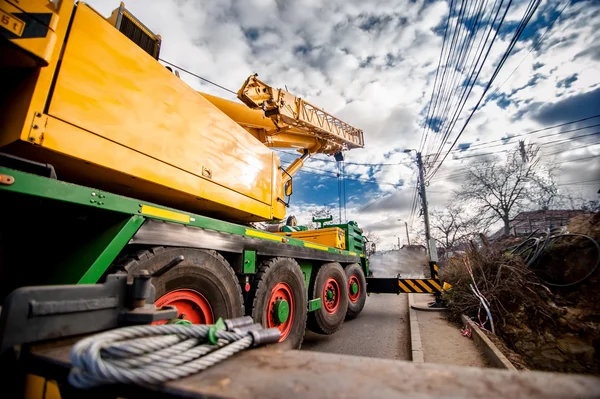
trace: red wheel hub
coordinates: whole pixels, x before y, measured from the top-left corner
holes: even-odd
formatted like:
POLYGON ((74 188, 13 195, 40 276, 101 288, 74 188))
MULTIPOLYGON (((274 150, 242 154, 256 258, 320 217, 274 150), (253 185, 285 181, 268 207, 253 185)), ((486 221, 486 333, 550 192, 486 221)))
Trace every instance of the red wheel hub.
POLYGON ((361 292, 361 285, 360 285, 358 277, 356 275, 352 275, 349 279, 348 285, 349 299, 352 303, 356 303, 359 300, 361 292), (353 286, 356 287, 356 291, 354 294, 353 291, 353 286))
MULTIPOLYGON (((212 309, 209 303, 205 297, 197 291, 189 289, 178 289, 165 294, 155 301, 156 307, 169 306, 175 306, 178 311, 178 318, 190 321, 194 324, 214 324, 214 317, 212 309)), ((167 321, 158 321, 152 324, 165 324, 167 321)))
POLYGON ((340 288, 338 282, 333 278, 329 278, 326 282, 324 286, 323 293, 322 297, 324 302, 324 307, 327 312, 331 314, 335 313, 339 307, 340 301, 340 288))
POLYGON ((272 290, 267 304, 266 315, 267 327, 272 328, 278 328, 281 334, 279 341, 280 342, 286 339, 290 332, 294 321, 294 297, 292 293, 292 290, 288 284, 284 283, 278 283, 272 290), (289 306, 289 314, 286 320, 282 322, 277 317, 278 306, 282 301, 286 301, 289 306))

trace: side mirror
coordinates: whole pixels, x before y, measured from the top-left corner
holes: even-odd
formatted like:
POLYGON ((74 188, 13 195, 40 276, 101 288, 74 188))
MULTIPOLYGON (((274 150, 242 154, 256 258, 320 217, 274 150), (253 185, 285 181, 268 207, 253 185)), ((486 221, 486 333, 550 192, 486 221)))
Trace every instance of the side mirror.
POLYGON ((371 245, 371 253, 375 253, 376 251, 376 245, 377 244, 373 243, 371 245))
POLYGON ((285 195, 289 197, 290 196, 293 194, 293 187, 292 180, 291 180, 287 182, 284 187, 285 195))

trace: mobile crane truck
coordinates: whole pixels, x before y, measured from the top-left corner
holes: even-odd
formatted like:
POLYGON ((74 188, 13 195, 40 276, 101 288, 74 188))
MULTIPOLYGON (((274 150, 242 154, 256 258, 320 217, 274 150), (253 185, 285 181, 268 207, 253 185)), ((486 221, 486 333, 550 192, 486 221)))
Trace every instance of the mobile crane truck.
POLYGON ((157 306, 176 306, 179 319, 212 325, 219 317, 230 319, 250 314, 262 326, 279 328, 281 345, 299 349, 306 328, 329 335, 339 329, 345 318, 358 316, 365 303, 368 263, 361 229, 353 222, 311 231, 268 232, 251 227, 252 222, 284 220, 293 188, 293 176, 310 156, 317 154, 333 155, 363 146, 363 132, 284 90, 274 89, 254 76, 248 78, 237 93, 239 103, 195 91, 158 60, 162 40, 121 5, 107 19, 81 1, 0 0, 0 83, 0 302, 17 287, 52 284, 96 284, 112 273, 134 274, 144 269, 152 274, 157 306), (272 147, 296 149, 300 156, 285 169, 272 147))

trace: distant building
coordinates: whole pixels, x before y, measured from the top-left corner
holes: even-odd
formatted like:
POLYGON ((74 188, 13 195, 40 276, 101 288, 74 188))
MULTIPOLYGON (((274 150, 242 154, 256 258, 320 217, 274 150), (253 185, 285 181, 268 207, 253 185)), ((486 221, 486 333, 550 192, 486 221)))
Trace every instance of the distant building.
MULTIPOLYGON (((550 228, 565 226, 571 218, 588 213, 582 210, 538 210, 540 211, 523 212, 519 213, 515 218, 510 221, 510 235, 517 236, 525 236, 531 234, 534 230, 539 230, 543 231, 550 228)), ((490 240, 495 240, 501 238, 504 234, 504 227, 503 227, 489 237, 490 240)))

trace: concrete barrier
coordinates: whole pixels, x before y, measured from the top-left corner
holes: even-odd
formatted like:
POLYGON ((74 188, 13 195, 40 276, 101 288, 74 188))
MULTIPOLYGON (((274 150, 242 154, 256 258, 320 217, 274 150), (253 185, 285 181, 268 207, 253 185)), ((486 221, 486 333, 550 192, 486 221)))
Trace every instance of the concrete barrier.
POLYGON ((417 312, 413 309, 414 301, 414 294, 410 293, 408 295, 409 324, 410 335, 411 341, 411 349, 412 361, 416 363, 424 363, 424 354, 421 341, 421 337, 418 322, 417 316, 417 312))
POLYGON ((517 370, 514 366, 485 334, 471 319, 465 315, 462 315, 463 324, 469 327, 472 333, 472 338, 476 344, 482 351, 492 366, 496 368, 511 370, 517 370))

